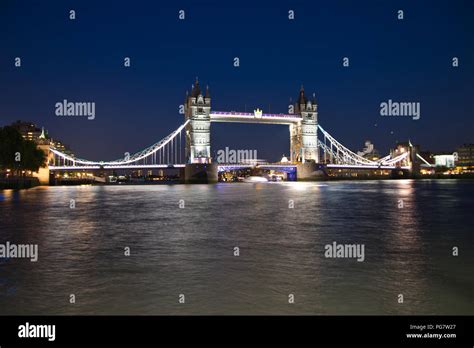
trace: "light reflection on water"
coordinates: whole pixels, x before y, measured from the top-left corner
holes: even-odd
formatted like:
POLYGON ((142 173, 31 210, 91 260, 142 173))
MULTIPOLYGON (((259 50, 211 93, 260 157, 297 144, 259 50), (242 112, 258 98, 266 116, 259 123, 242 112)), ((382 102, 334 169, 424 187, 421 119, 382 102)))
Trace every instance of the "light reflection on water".
POLYGON ((20 191, 4 190, 0 202, 0 242, 39 243, 39 259, 37 263, 12 259, 0 263, 0 314, 474 314, 471 216, 474 181, 422 181, 400 180, 391 181, 193 185, 43 187, 20 191), (365 244, 365 262, 357 262, 353 259, 325 259, 324 246, 333 242, 365 244), (460 246, 460 257, 451 256, 452 245, 460 246), (186 305, 177 304, 179 293, 186 294, 186 305), (296 304, 288 305, 289 293, 295 294, 296 304), (67 303, 71 293, 76 295, 76 305, 67 303), (124 257, 124 247, 131 247, 131 257, 124 257), (397 304, 398 294, 404 294, 405 304, 397 304), (233 256, 234 246, 240 247, 240 257, 233 256), (69 209, 70 199, 75 199, 76 209, 69 209), (186 207, 179 210, 178 203, 182 198, 186 207), (289 199, 294 201, 294 209, 289 209, 289 199), (404 208, 398 208, 400 198, 404 208))

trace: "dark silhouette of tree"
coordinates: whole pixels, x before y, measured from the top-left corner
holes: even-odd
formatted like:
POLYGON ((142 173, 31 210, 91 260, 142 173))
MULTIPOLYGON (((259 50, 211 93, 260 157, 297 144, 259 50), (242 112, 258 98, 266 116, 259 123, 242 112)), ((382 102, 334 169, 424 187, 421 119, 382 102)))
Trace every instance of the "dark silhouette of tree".
POLYGON ((46 167, 46 155, 40 148, 39 150, 33 141, 25 140, 15 128, 8 126, 6 126, 0 129, 0 170, 11 169, 14 175, 18 175, 24 171, 30 171, 37 172, 40 167, 46 167))

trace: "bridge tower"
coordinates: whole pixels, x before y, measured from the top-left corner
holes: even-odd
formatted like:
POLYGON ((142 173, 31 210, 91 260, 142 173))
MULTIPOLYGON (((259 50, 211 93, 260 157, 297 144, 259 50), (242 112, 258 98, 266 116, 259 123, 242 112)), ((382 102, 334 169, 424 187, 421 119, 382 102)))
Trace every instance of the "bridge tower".
POLYGON ((319 154, 317 142, 317 125, 318 121, 317 104, 314 93, 312 100, 307 99, 305 95, 303 86, 302 85, 297 102, 295 105, 295 113, 301 115, 302 119, 301 124, 292 125, 290 126, 291 148, 291 160, 297 162, 305 163, 306 162, 319 162, 319 154))
POLYGON ((204 96, 202 95, 197 77, 196 80, 192 88, 190 96, 186 91, 185 110, 185 118, 190 121, 186 127, 186 155, 187 163, 211 163, 210 137, 210 127, 211 123, 210 119, 211 101, 208 87, 206 88, 206 92, 204 96))
POLYGON ((185 183, 212 183, 217 182, 218 176, 218 168, 217 163, 211 163, 210 134, 210 130, 211 122, 210 118, 211 104, 211 99, 208 87, 206 87, 206 91, 204 96, 202 95, 197 77, 190 94, 186 93, 185 108, 185 117, 189 122, 186 127, 186 154, 185 179, 185 183))

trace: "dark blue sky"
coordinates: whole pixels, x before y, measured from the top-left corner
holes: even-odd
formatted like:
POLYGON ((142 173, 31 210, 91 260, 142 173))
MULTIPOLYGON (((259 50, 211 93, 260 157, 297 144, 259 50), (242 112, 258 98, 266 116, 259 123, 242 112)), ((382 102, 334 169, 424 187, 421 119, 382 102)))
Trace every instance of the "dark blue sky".
MULTIPOLYGON (((286 112, 290 97, 296 99, 301 83, 309 94, 316 92, 319 105, 319 119, 322 126, 344 144, 354 150, 361 149, 368 138, 384 153, 398 140, 410 139, 424 148, 436 151, 452 151, 462 143, 473 142, 474 1, 381 1, 168 1, 39 1, 1 0, 0 8, 0 125, 19 119, 33 121, 49 130, 50 135, 68 143, 79 157, 95 160, 115 159, 127 151, 133 153, 159 140, 184 122, 177 110, 196 75, 203 85, 210 84, 213 110, 251 110, 258 106, 266 112, 286 112), (417 122, 407 117, 383 118, 379 113, 379 104, 388 100, 421 102, 421 118, 417 122), (55 103, 64 99, 75 101, 94 101, 96 105, 96 120, 55 116, 55 103), (451 60, 453 56, 459 57, 460 66, 452 69, 451 60), (14 57, 22 57, 22 68, 14 68, 14 57), (341 59, 346 56, 350 58, 350 68, 343 68, 341 59), (131 68, 123 68, 124 56, 131 57, 131 68), (405 20, 397 21, 397 9, 404 10, 405 20), (186 10, 186 20, 178 20, 179 9, 186 10), (69 20, 69 9, 76 10, 76 21, 69 20), (288 21, 289 9, 295 10, 296 20, 288 21), (233 57, 240 57, 240 68, 233 67, 233 57)), ((275 159, 288 152, 289 132, 287 126, 212 124, 212 152, 225 146, 237 149, 257 149, 260 158, 275 159)))

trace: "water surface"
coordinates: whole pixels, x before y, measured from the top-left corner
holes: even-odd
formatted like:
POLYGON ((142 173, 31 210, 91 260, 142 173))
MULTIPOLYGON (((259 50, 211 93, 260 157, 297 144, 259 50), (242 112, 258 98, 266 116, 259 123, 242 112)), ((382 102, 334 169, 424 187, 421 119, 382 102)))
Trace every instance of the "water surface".
POLYGON ((40 259, 35 263, 22 259, 0 260, 0 314, 474 314, 472 232, 474 181, 440 180, 415 181, 400 180, 396 181, 348 181, 344 182, 192 185, 43 187, 19 191, 0 191, 0 243, 38 243, 40 259), (358 262, 354 259, 329 259, 324 257, 324 245, 334 242, 365 244, 365 262, 358 262), (459 257, 452 257, 452 246, 459 246, 459 257), (185 294, 185 304, 178 304, 178 294, 185 294), (295 294, 295 304, 288 304, 288 294, 295 294), (69 304, 69 294, 76 295, 76 304, 69 304), (404 295, 404 304, 397 303, 399 293, 404 295), (239 247, 241 256, 234 256, 234 247, 239 247), (131 251, 129 258, 123 254, 127 246, 131 251), (75 209, 70 208, 70 199, 75 199, 75 209))

